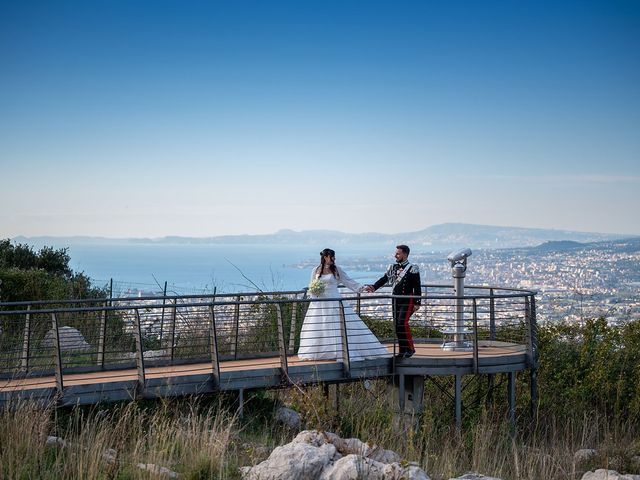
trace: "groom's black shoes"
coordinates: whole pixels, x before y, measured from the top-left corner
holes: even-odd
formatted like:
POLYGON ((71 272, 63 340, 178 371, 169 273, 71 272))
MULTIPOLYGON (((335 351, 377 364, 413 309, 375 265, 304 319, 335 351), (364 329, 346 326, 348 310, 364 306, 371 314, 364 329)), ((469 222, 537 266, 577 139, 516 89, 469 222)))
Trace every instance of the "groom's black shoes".
POLYGON ((409 358, 415 354, 415 350, 408 350, 410 351, 403 352, 396 355, 395 358, 396 360, 405 359, 409 358))

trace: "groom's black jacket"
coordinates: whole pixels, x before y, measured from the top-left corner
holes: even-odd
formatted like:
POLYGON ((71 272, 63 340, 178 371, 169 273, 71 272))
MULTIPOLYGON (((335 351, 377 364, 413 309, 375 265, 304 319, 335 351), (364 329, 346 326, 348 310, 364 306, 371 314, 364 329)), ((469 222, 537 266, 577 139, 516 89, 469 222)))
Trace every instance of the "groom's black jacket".
MULTIPOLYGON (((413 299, 414 304, 420 305, 421 301, 420 297, 422 293, 419 269, 418 265, 411 265, 408 261, 401 264, 396 263, 389 266, 386 273, 378 280, 373 285, 374 291, 383 286, 389 284, 393 287, 392 293, 395 295, 402 295, 406 296, 410 295, 418 297, 413 299), (398 280, 398 278, 406 267, 411 269, 407 272, 398 280)), ((401 302, 405 301, 409 302, 410 299, 397 299, 401 302)))

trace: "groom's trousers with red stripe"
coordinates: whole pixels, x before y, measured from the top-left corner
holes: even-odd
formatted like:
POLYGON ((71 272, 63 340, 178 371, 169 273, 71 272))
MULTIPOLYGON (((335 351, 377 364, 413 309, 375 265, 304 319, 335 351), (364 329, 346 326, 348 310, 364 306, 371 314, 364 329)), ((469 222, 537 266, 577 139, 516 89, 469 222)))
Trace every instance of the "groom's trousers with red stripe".
POLYGON ((413 312, 414 304, 414 299, 393 299, 393 313, 396 333, 399 346, 399 353, 411 352, 415 351, 413 340, 409 325, 409 320, 413 312))

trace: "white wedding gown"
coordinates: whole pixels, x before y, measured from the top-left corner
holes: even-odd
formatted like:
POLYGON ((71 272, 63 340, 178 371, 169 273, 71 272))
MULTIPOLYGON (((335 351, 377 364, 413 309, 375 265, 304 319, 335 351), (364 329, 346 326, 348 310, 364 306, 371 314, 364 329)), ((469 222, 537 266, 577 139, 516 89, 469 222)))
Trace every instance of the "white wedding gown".
MULTIPOLYGON (((328 298, 340 298, 338 287, 339 282, 354 291, 359 291, 362 286, 351 278, 338 266, 339 279, 332 274, 322 275, 317 277, 326 284, 324 292, 316 297, 319 301, 311 301, 302 326, 298 353, 298 357, 307 360, 342 360, 342 345, 339 301, 321 301, 328 298)), ((389 357, 390 353, 378 340, 375 336, 347 302, 343 301, 347 333, 349 357, 351 361, 363 360, 367 358, 376 358, 389 357)), ((312 281, 316 279, 315 268, 311 276, 312 281)))

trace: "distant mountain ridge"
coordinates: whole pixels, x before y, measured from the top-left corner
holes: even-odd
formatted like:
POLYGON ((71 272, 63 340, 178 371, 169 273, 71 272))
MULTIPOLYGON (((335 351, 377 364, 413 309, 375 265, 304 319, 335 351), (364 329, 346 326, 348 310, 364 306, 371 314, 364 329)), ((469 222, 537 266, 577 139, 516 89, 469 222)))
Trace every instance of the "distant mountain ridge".
POLYGON ((619 253, 631 253, 640 251, 640 237, 625 237, 627 238, 584 243, 564 240, 562 241, 549 241, 534 247, 524 247, 528 250, 537 253, 564 253, 570 251, 601 250, 601 251, 608 250, 615 251, 619 253))
MULTIPOLYGON (((466 247, 495 249, 506 248, 533 247, 550 242, 576 242, 583 243, 611 241, 640 237, 629 235, 534 228, 481 225, 457 223, 446 223, 431 226, 418 231, 393 234, 375 233, 350 233, 328 230, 313 230, 297 231, 286 229, 271 234, 249 235, 227 235, 208 237, 193 237, 169 236, 158 238, 123 238, 119 239, 86 236, 66 237, 41 236, 37 237, 16 236, 12 240, 19 243, 86 244, 125 244, 244 245, 308 245, 338 247, 346 245, 369 245, 389 248, 400 243, 406 243, 417 251, 431 250, 435 251, 466 247)), ((565 248, 578 247, 568 243, 561 245, 565 248)))

